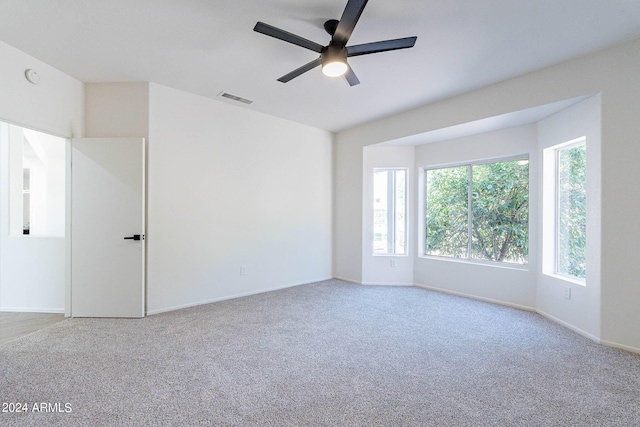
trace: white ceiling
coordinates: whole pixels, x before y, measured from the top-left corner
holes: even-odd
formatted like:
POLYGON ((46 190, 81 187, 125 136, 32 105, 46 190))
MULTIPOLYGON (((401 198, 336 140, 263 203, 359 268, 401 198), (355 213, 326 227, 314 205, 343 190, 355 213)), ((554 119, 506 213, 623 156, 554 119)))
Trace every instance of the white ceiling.
POLYGON ((279 77, 318 57, 315 53, 252 31, 256 21, 262 21, 325 45, 330 39, 321 26, 325 20, 341 16, 347 0, 0 0, 0 39, 84 82, 150 81, 327 130, 337 131, 474 89, 640 37, 640 0, 370 0, 350 40, 349 45, 417 35, 415 48, 350 58, 349 62, 361 81, 361 85, 350 87, 342 80, 324 77, 318 67, 285 84, 275 81, 279 77), (216 97, 222 91, 253 100, 248 106, 216 97))

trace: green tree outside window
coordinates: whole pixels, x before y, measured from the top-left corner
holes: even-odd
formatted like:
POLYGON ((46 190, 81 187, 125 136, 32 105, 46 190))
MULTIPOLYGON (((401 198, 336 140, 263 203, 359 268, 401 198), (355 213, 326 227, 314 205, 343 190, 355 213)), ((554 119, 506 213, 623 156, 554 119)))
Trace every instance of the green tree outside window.
POLYGON ((529 163, 525 158, 510 161, 427 170, 425 182, 426 186, 425 197, 426 208, 425 227, 425 253, 431 255, 522 264, 527 264, 528 257, 529 163))

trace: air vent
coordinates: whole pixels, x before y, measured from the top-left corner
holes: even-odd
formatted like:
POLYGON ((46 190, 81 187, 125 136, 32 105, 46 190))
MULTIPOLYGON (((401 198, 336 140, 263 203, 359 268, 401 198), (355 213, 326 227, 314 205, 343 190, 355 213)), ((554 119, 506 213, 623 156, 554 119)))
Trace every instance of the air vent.
POLYGON ((221 92, 217 95, 231 100, 241 102, 246 104, 250 104, 254 101, 247 99, 234 95, 225 92, 221 92))

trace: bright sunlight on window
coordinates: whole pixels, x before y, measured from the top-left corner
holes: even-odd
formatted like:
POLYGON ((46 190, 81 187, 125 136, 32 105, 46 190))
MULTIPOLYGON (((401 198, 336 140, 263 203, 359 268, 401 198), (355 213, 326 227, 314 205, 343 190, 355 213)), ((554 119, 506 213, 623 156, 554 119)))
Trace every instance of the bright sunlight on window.
POLYGON ((586 164, 586 144, 582 139, 581 142, 557 149, 557 195, 556 218, 556 273, 582 279, 586 278, 586 164))
POLYGON ((375 169, 373 176, 373 251, 374 255, 404 255, 408 252, 406 246, 407 224, 406 214, 407 210, 407 169, 375 169))
POLYGON ((529 162, 525 157, 513 160, 425 170, 425 254, 430 255, 481 261, 527 264, 528 257, 529 162))

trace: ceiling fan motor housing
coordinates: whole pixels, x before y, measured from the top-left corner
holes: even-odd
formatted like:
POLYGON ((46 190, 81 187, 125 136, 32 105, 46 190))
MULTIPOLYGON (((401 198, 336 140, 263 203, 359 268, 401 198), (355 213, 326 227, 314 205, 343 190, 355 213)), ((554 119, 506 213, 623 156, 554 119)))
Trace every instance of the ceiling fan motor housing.
POLYGON ((347 48, 343 46, 335 45, 330 45, 323 48, 321 52, 322 63, 324 64, 328 62, 340 61, 346 63, 347 59, 347 48))

